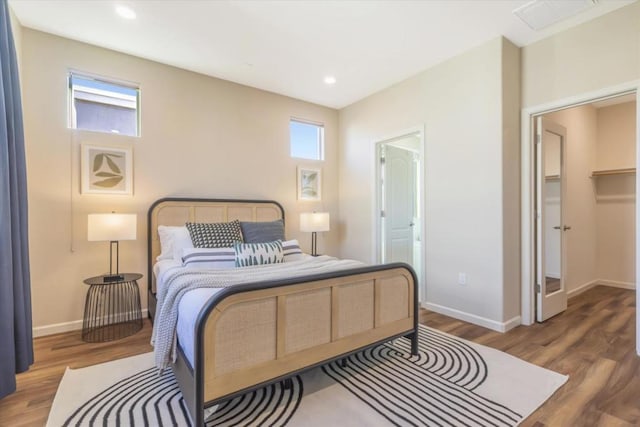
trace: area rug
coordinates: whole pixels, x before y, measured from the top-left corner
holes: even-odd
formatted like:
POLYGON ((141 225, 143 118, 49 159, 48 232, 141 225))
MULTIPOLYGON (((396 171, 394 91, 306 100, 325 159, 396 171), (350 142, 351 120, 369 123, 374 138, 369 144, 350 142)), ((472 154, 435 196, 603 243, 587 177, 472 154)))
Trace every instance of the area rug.
MULTIPOLYGON (((401 338, 350 356, 346 364, 335 362, 306 372, 293 378, 293 387, 285 388, 280 384, 275 384, 233 399, 207 410, 207 426, 227 425, 302 426, 385 426, 391 425, 464 426, 515 426, 525 419, 567 381, 568 377, 528 363, 500 351, 480 345, 425 327, 420 328, 420 355, 411 357, 408 340, 401 338)), ((153 353, 141 355, 80 369, 67 369, 57 391, 46 426, 190 426, 190 421, 175 378, 170 371, 160 375, 153 365, 153 353)))

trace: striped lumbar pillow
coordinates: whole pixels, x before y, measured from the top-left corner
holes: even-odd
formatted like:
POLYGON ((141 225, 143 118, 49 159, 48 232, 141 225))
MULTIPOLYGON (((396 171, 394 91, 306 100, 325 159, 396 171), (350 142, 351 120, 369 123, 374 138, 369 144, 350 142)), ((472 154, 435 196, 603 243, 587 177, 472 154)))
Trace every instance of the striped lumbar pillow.
POLYGON ((282 243, 282 241, 278 240, 277 241, 262 243, 243 243, 237 242, 234 244, 235 256, 235 261, 236 267, 242 267, 256 265, 282 263, 284 260, 284 253, 282 243))
POLYGON ((231 247, 224 248, 187 248, 183 249, 182 263, 183 262, 183 267, 209 269, 224 269, 235 268, 235 250, 231 247))
POLYGON ((285 241, 282 242, 284 257, 284 262, 296 261, 304 258, 304 255, 299 245, 299 242, 295 239, 291 240, 285 241))

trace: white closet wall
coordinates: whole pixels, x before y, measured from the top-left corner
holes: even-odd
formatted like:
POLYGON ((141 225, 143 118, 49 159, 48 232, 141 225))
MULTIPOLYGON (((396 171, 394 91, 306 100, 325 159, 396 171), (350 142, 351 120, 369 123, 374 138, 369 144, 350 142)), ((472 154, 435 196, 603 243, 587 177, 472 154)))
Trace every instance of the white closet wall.
MULTIPOLYGON (((605 283, 635 288, 635 212, 636 207, 635 192, 635 173, 624 173, 619 174, 604 175, 593 178, 596 197, 597 241, 597 271, 599 279, 605 283)), ((617 170, 635 167, 636 105, 633 101, 597 109, 597 136, 595 170, 617 170)))

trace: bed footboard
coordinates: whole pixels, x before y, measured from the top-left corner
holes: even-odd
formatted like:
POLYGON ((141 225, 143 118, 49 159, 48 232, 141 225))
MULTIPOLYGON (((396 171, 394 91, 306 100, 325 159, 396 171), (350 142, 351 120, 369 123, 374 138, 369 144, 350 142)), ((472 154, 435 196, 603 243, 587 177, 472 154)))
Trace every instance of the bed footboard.
POLYGON ((195 425, 202 425, 204 408, 265 384, 284 379, 292 375, 397 337, 405 336, 412 340, 412 353, 417 354, 418 326, 417 280, 411 266, 397 263, 349 270, 301 278, 243 285, 228 288, 215 295, 201 312, 198 321, 193 371, 182 369, 175 369, 195 425))

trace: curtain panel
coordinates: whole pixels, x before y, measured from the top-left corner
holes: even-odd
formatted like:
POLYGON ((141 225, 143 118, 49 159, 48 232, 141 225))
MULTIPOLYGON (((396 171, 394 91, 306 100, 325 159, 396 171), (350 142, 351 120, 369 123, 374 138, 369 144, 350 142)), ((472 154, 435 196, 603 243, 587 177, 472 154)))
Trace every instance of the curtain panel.
POLYGON ((25 149, 17 58, 12 34, 7 0, 0 0, 0 399, 16 390, 15 374, 26 370, 33 362, 33 352, 28 237, 27 194, 25 149))

